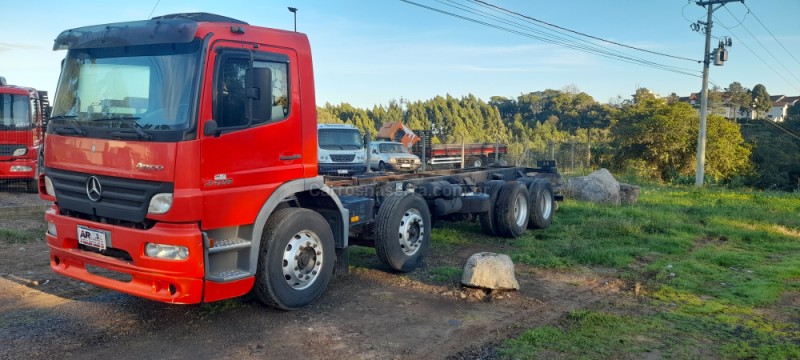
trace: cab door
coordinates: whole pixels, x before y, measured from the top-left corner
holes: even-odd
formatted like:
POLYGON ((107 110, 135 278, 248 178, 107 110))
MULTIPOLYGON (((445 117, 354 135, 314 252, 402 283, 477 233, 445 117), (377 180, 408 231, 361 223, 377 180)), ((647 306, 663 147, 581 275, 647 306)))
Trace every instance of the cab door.
MULTIPOLYGON (((277 187, 286 182, 303 177, 300 101, 296 54, 292 49, 274 48, 262 44, 258 45, 229 42, 217 42, 210 51, 206 74, 213 74, 213 79, 204 81, 203 104, 212 104, 211 108, 205 106, 199 119, 203 127, 209 126, 211 119, 216 122, 217 132, 205 135, 203 129, 198 133, 201 140, 201 188, 204 194, 203 219, 203 229, 252 223, 261 206, 277 187), (248 74, 257 68, 268 69, 271 76, 271 105, 254 110, 248 100, 253 94, 254 89, 247 84, 248 74), (258 112, 248 116, 249 110, 258 112)), ((265 89, 255 89, 256 97, 266 93, 265 89)))

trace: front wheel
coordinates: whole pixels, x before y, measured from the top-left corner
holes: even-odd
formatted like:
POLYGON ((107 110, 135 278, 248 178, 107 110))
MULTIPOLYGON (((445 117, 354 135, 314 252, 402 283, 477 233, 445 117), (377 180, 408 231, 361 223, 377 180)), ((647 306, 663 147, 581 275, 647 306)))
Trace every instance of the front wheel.
POLYGON ((386 264, 394 270, 404 272, 409 272, 421 265, 428 251, 431 228, 431 218, 430 211, 424 199, 418 194, 406 192, 398 192, 387 196, 379 208, 376 220, 377 224, 375 246, 378 257, 386 264))
POLYGON ((387 168, 386 163, 382 161, 380 163, 379 161, 378 170, 381 172, 385 172, 387 168))
POLYGON ((308 209, 294 208, 284 208, 273 213, 267 222, 261 242, 254 291, 257 296, 263 303, 283 310, 294 310, 311 304, 322 296, 330 280, 334 267, 335 255, 333 234, 329 225, 319 213, 308 209))

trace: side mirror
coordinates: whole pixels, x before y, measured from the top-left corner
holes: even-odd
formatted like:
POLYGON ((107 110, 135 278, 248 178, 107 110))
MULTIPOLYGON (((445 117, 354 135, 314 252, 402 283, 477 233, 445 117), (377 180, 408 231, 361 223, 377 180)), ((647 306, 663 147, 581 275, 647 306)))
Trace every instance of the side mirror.
POLYGON ((273 103, 272 88, 272 80, 271 69, 251 66, 247 71, 245 78, 245 88, 247 100, 247 106, 244 114, 250 123, 270 121, 272 118, 272 107, 273 103))
POLYGON ((372 151, 372 153, 377 154, 378 154, 378 149, 373 148, 372 151))
POLYGON ((210 136, 219 137, 221 133, 218 128, 218 124, 216 121, 212 119, 205 122, 204 125, 203 134, 206 136, 210 136))

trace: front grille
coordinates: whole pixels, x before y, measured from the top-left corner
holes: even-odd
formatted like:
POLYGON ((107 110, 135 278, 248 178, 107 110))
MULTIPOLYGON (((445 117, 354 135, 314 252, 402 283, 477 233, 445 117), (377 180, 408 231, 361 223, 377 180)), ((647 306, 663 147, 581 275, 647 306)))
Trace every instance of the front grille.
POLYGON ((333 162, 351 162, 354 160, 355 156, 354 154, 331 154, 330 157, 333 162))
POLYGON ((406 164, 414 164, 414 159, 410 158, 399 158, 395 160, 397 160, 397 164, 401 164, 399 165, 406 164))
POLYGON ((22 144, 0 144, 0 156, 12 156, 13 152, 18 149, 22 148, 26 148, 26 146, 22 144))
POLYGON ((113 248, 109 248, 102 250, 84 245, 79 243, 78 248, 82 250, 92 252, 111 257, 126 261, 131 261, 133 260, 131 256, 127 251, 120 249, 113 248))
POLYGON ((96 175, 102 187, 102 196, 96 202, 89 199, 87 192, 87 182, 91 175, 82 173, 46 168, 45 172, 52 181, 56 193, 56 197, 59 207, 65 210, 85 214, 80 217, 112 219, 116 222, 127 222, 140 223, 145 220, 148 205, 152 196, 158 193, 173 193, 173 183, 167 183, 96 175))

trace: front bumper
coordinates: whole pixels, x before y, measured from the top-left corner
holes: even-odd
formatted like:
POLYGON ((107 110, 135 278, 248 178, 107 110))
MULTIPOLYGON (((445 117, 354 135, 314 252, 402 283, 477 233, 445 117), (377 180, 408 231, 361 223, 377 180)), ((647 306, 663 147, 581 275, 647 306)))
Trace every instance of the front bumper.
POLYGON ((420 166, 420 164, 404 164, 390 163, 389 162, 388 167, 391 171, 400 172, 412 172, 417 170, 420 166), (408 165, 409 166, 404 166, 404 165, 408 165))
POLYGON ((34 180, 35 178, 36 161, 27 159, 16 159, 18 160, 4 161, 0 161, 0 180, 25 179, 34 180), (20 166, 28 169, 21 171, 19 170, 20 166))
POLYGON ((366 172, 366 165, 363 163, 327 163, 323 164, 320 162, 318 172, 321 176, 322 175, 347 176, 358 175, 366 172))
POLYGON ((45 218, 47 222, 55 225, 57 235, 47 234, 46 238, 50 249, 51 268, 56 273, 98 286, 140 297, 163 302, 189 304, 198 303, 203 300, 204 283, 204 252, 202 242, 202 235, 197 224, 179 224, 159 223, 147 230, 136 229, 99 223, 60 215, 57 206, 53 205, 46 213, 45 218), (78 247, 77 236, 78 225, 107 232, 110 236, 110 247, 116 251, 127 253, 132 260, 115 257, 84 249, 78 247), (144 247, 146 242, 184 246, 189 249, 189 257, 185 260, 162 260, 144 256, 144 247), (87 265, 126 274, 130 277, 130 281, 121 281, 90 272, 87 265))

